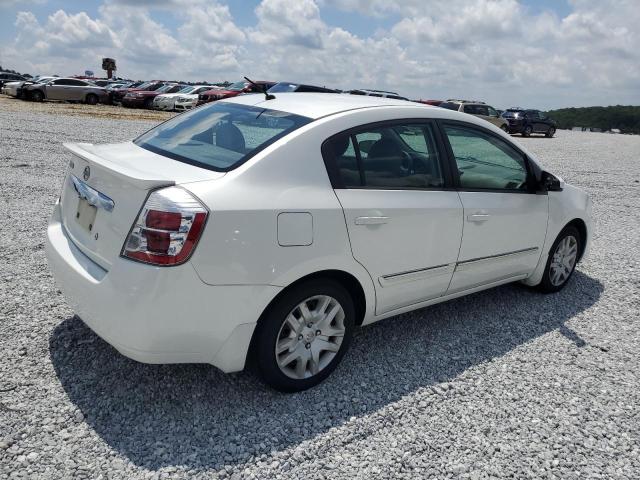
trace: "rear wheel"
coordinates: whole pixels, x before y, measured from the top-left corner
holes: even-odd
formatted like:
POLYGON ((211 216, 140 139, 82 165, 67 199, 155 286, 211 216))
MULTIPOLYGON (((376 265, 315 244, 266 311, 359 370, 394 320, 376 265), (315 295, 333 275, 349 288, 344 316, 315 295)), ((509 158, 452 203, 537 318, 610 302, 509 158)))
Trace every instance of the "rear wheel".
POLYGON ((552 293, 561 290, 567 283, 571 277, 575 269, 581 247, 582 240, 580 234, 576 228, 572 226, 567 226, 558 236, 550 250, 542 280, 537 287, 540 291, 547 293, 552 293))
POLYGON ((509 133, 509 130, 507 125, 504 124, 500 126, 501 130, 502 130, 506 133, 509 133))
POLYGON ((548 131, 546 132, 545 136, 548 138, 550 138, 554 136, 555 132, 556 131, 554 127, 550 127, 548 131))
POLYGON ((42 91, 38 90, 35 90, 31 92, 30 97, 33 101, 41 102, 44 98, 44 95, 42 91))
POLYGON ((253 358, 258 375, 268 385, 280 391, 289 392, 301 391, 316 385, 326 379, 336 367, 347 350, 351 340, 354 326, 355 312, 353 302, 348 292, 337 281, 318 279, 294 287, 276 302, 261 320, 254 335, 253 358))
POLYGON ((93 94, 88 94, 85 100, 86 104, 92 105, 96 105, 98 103, 98 99, 97 95, 93 94))
POLYGON ((527 137, 529 137, 532 133, 532 128, 530 125, 526 125, 528 126, 525 126, 522 132, 522 136, 527 137))

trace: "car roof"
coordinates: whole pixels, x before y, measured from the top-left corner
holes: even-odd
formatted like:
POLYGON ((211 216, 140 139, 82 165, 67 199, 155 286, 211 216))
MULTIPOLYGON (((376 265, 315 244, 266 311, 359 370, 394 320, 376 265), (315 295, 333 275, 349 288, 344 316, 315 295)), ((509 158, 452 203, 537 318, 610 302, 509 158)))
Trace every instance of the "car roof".
POLYGON ((314 119, 350 110, 365 108, 385 106, 415 106, 419 108, 437 108, 428 105, 420 104, 411 101, 372 96, 325 93, 285 92, 274 94, 275 99, 266 100, 263 94, 258 93, 246 95, 242 95, 227 99, 218 100, 224 102, 256 106, 290 113, 314 119))

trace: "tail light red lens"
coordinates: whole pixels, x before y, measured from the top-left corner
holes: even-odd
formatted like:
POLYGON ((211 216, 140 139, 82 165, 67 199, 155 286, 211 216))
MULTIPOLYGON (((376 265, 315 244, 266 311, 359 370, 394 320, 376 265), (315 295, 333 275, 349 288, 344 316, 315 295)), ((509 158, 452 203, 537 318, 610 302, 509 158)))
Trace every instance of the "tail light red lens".
POLYGON ((177 187, 168 187, 154 192, 149 196, 136 221, 123 247, 122 256, 150 264, 168 266, 184 263, 191 255, 202 233, 208 214, 207 209, 194 197, 184 189, 177 187))

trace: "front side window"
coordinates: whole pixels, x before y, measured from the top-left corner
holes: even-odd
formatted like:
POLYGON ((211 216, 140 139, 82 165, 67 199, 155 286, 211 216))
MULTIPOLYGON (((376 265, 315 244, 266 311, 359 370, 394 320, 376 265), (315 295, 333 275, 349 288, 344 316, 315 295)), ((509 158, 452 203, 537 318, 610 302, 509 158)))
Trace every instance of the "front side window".
POLYGON ((445 185, 431 125, 422 123, 415 124, 391 124, 387 126, 378 126, 336 136, 329 140, 326 151, 335 165, 335 169, 340 178, 340 183, 346 188, 381 188, 402 189, 439 188, 445 185))
POLYGON ((460 177, 461 188, 474 189, 526 190, 527 182, 527 171, 524 156, 504 141, 494 136, 476 129, 459 126, 445 125, 444 129, 454 155, 460 177))
POLYGON ((488 106, 486 107, 487 109, 488 115, 493 117, 497 117, 499 116, 497 112, 493 107, 488 106))
POLYGON ((217 102, 207 106, 195 109, 188 113, 177 116, 142 135, 133 142, 139 146, 161 155, 194 165, 218 171, 227 171, 231 170, 280 138, 310 122, 309 118, 285 112, 244 105, 217 102))

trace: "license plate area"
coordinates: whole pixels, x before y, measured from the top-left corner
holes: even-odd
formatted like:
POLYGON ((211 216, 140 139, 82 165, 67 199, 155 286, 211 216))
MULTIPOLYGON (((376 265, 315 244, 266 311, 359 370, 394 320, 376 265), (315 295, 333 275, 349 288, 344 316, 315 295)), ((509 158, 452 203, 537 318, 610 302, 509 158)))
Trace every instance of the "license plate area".
POLYGON ((78 204, 76 215, 76 221, 82 228, 88 232, 91 232, 94 226, 97 213, 97 207, 90 205, 88 201, 84 198, 80 198, 78 204))

